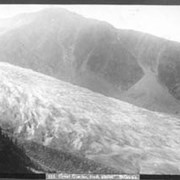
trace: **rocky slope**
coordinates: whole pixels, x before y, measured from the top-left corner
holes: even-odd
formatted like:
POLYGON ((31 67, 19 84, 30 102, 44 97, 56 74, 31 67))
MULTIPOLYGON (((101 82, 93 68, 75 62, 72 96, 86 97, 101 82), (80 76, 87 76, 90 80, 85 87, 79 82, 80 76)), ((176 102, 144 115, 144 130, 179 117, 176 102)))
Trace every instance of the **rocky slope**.
POLYGON ((126 43, 127 47, 132 49, 133 54, 137 57, 139 64, 143 70, 144 74, 143 77, 127 90, 123 95, 123 99, 127 101, 142 107, 153 110, 168 113, 179 114, 180 101, 179 100, 179 84, 180 80, 179 76, 180 68, 179 70, 180 56, 180 45, 178 42, 174 42, 144 34, 132 31, 124 32, 123 42, 126 43))
POLYGON ((180 174, 180 165, 179 167, 180 156, 179 152, 180 148, 180 128, 179 119, 169 115, 165 115, 145 110, 124 102, 95 93, 87 89, 72 85, 68 83, 35 72, 31 70, 25 69, 5 63, 0 63, 0 126, 4 129, 12 133, 14 137, 20 138, 26 141, 34 141, 45 146, 64 151, 84 157, 109 166, 123 173, 132 173, 175 174, 180 174))
POLYGON ((165 112, 168 114, 172 114, 170 113, 176 114, 180 114, 180 104, 178 100, 170 93, 169 92, 168 88, 160 82, 156 74, 150 71, 148 73, 147 71, 143 78, 130 88, 124 93, 124 97, 122 99, 138 106, 146 108, 155 111, 161 112, 165 112))
POLYGON ((0 36, 0 60, 4 61, 27 68, 30 68, 36 71, 85 87, 97 92, 112 96, 119 96, 119 92, 130 87, 133 84, 142 77, 143 72, 136 59, 122 43, 118 38, 119 31, 109 24, 104 22, 85 18, 81 16, 63 9, 55 8, 50 8, 34 13, 23 15, 16 17, 16 21, 11 19, 12 22, 17 22, 17 18, 21 23, 18 27, 12 29, 0 36))
POLYGON ((8 135, 2 132, 1 127, 0 130, 0 172, 1 174, 5 173, 8 174, 15 173, 13 174, 19 173, 30 174, 34 173, 30 170, 36 168, 35 163, 34 165, 28 156, 27 156, 21 147, 17 145, 16 141, 15 141, 11 138, 8 137, 8 135))
MULTIPOLYGON (((6 130, 0 130, 0 171, 1 175, 6 174, 18 174, 16 175, 23 174, 29 175, 36 174, 40 174, 43 180, 43 173, 68 173, 73 174, 84 173, 89 174, 87 173, 96 174, 116 174, 120 173, 119 171, 102 164, 77 155, 72 154, 65 151, 54 149, 32 141, 27 141, 24 139, 19 137, 19 138, 14 137, 13 133, 6 130)), ((38 175, 35 177, 39 179, 38 175)))

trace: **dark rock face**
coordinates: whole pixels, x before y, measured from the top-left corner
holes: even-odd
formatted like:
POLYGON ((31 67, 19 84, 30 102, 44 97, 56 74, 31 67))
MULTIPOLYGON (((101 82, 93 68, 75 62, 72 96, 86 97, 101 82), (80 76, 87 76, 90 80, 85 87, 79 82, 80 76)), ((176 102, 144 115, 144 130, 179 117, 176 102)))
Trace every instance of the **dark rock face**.
POLYGON ((20 173, 29 174, 33 174, 33 171, 32 173, 31 168, 35 168, 35 166, 28 156, 26 155, 24 150, 23 148, 18 146, 16 141, 13 139, 9 137, 4 133, 3 134, 1 127, 0 129, 0 172, 1 174, 20 173))

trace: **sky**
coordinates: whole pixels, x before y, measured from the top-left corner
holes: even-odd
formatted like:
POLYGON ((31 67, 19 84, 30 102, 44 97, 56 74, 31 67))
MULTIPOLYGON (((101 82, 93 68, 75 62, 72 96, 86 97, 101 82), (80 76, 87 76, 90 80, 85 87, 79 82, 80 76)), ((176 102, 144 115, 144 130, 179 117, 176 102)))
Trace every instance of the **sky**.
POLYGON ((38 11, 44 8, 50 7, 54 6, 64 8, 82 15, 86 17, 106 21, 108 22, 117 28, 122 29, 131 29, 144 32, 151 34, 171 40, 178 41, 180 42, 180 6, 165 6, 135 5, 0 5, 0 18, 4 18, 11 17, 20 13, 38 11))

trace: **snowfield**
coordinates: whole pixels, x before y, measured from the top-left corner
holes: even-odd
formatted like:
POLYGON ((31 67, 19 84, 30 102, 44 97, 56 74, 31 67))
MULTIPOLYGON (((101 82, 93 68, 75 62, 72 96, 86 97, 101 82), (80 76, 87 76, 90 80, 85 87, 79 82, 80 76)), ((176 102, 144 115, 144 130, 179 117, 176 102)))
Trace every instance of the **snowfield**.
POLYGON ((22 138, 28 141, 33 141, 55 149, 59 149, 73 153, 77 153, 83 156, 127 173, 172 174, 180 174, 180 120, 174 116, 164 114, 143 109, 122 101, 99 94, 88 90, 27 69, 1 62, 0 65, 0 126, 5 129, 11 132, 17 137, 22 138))

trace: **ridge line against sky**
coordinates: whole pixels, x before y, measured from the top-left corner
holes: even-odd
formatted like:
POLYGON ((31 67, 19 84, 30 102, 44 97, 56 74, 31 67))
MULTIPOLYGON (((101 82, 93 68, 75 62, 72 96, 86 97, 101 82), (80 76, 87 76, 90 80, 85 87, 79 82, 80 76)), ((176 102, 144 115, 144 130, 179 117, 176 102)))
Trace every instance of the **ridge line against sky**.
POLYGON ((45 8, 54 7, 59 7, 64 8, 82 15, 86 17, 105 21, 111 24, 115 27, 121 29, 132 29, 138 31, 145 32, 150 34, 171 40, 180 42, 180 6, 174 6, 146 5, 0 5, 0 18, 11 17, 21 13, 38 11, 45 8))

